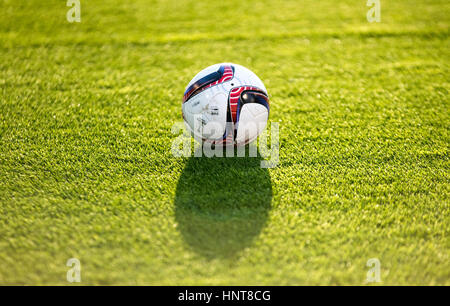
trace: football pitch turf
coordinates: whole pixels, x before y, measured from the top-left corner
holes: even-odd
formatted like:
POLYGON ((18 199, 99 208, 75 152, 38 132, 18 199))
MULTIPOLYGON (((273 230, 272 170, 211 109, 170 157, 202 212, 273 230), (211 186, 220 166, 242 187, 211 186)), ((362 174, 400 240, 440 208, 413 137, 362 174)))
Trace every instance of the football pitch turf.
POLYGON ((81 284, 210 285, 363 285, 366 281, 368 259, 379 259, 382 285, 450 285, 449 130, 450 126, 449 79, 449 46, 450 4, 447 0, 381 1, 381 22, 368 23, 366 0, 282 1, 118 1, 81 1, 81 22, 68 23, 66 1, 0 1, 0 284, 66 284, 67 260, 74 257, 81 261, 81 284), (171 154, 173 124, 181 121, 181 101, 185 86, 197 72, 210 65, 228 61, 248 67, 264 81, 271 98, 270 121, 280 123, 280 157, 278 167, 268 169, 259 168, 260 158, 177 158, 171 154))

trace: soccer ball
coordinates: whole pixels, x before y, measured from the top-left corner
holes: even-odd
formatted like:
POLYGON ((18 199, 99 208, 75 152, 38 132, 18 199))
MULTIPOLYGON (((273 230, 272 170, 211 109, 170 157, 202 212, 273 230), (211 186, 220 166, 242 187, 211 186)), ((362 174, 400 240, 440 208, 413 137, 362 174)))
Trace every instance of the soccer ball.
POLYGON ((203 70, 194 77, 186 88, 183 99, 182 112, 186 126, 197 141, 209 143, 213 146, 239 146, 253 142, 265 128, 267 124, 269 113, 269 100, 267 91, 261 80, 251 71, 240 65, 228 63, 224 63, 211 66, 203 70))

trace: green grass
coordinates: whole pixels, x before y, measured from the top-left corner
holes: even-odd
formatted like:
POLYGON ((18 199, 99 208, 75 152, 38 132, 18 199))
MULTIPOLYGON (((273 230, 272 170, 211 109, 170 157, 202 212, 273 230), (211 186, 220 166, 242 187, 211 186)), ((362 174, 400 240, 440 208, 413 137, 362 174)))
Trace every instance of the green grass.
POLYGON ((382 1, 381 23, 366 22, 366 1, 205 1, 191 0, 153 1, 81 1, 81 23, 67 23, 65 1, 24 1, 0 0, 0 284, 66 284, 66 261, 74 256, 82 261, 82 284, 213 285, 245 285, 364 284, 370 258, 380 259, 382 284, 450 285, 449 130, 450 5, 448 1, 382 1), (271 96, 271 121, 280 123, 280 164, 274 169, 261 169, 258 158, 176 158, 171 155, 172 125, 181 120, 181 100, 186 83, 200 70, 217 62, 234 62, 249 67, 263 80, 271 96))

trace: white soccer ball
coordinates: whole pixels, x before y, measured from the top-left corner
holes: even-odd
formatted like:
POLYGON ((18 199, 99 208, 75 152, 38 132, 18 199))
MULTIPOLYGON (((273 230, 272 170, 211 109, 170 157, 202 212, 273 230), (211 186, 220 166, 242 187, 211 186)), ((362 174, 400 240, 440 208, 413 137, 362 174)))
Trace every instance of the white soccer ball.
POLYGON ((183 118, 187 127, 196 140, 203 142, 208 142, 215 146, 226 146, 233 145, 238 146, 245 145, 255 140, 266 127, 269 114, 269 100, 267 91, 263 83, 253 72, 242 66, 230 63, 223 63, 211 66, 203 70, 195 76, 187 86, 183 99, 182 110, 183 118))

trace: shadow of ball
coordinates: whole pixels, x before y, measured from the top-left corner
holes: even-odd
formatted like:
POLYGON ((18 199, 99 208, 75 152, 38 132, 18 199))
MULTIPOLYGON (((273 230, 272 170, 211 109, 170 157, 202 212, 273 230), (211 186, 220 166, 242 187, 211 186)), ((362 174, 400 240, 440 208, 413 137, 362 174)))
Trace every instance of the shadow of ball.
POLYGON ((260 158, 239 157, 229 158, 221 158, 193 157, 188 160, 177 185, 175 200, 175 214, 178 228, 187 244, 196 252, 208 258, 229 258, 235 256, 242 250, 251 245, 252 241, 258 236, 266 223, 271 206, 272 192, 271 180, 268 170, 260 167, 260 158))

